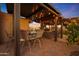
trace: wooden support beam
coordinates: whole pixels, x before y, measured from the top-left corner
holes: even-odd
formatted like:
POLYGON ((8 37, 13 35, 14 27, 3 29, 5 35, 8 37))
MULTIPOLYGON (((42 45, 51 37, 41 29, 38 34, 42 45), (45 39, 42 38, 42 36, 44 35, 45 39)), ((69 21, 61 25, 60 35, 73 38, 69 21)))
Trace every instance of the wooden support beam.
MULTIPOLYGON (((2 14, 0 13, 0 44, 2 44, 4 39, 4 38, 3 35, 4 37, 3 32, 3 26, 2 22, 3 24, 2 19, 2 14)), ((0 5, 0 11, 1 13, 1 3, 0 5)))
POLYGON ((31 17, 36 14, 44 8, 40 7, 39 8, 29 15, 24 17, 28 18, 31 17))
POLYGON ((63 19, 61 17, 61 32, 60 37, 63 38, 63 19))
POLYGON ((53 41, 57 41, 57 23, 58 17, 55 17, 55 40, 53 41))
POLYGON ((0 13, 1 11, 1 2, 0 4, 0 13))
POLYGON ((13 34, 15 38, 15 45, 16 43, 15 48, 15 54, 16 56, 20 56, 20 23, 19 25, 20 21, 19 23, 20 19, 20 4, 18 3, 14 3, 14 13, 13 26, 14 24, 13 29, 14 30, 13 33, 15 34, 13 34))
MULTIPOLYGON (((1 41, 2 41, 2 20, 0 15, 0 45, 2 43, 1 41)), ((0 14, 1 15, 1 14, 0 14)))
POLYGON ((57 15, 55 16, 59 16, 59 14, 58 14, 45 5, 42 3, 40 4, 51 12, 51 13, 57 15))

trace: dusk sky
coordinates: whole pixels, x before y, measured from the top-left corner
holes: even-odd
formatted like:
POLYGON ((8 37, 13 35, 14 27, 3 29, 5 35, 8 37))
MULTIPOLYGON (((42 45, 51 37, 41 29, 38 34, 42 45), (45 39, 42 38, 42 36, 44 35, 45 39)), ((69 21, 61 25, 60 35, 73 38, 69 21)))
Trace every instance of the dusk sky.
MULTIPOLYGON (((79 3, 50 3, 50 5, 60 12, 63 17, 64 15, 64 18, 75 17, 79 17, 79 3)), ((2 10, 3 12, 7 12, 6 9, 6 5, 4 4, 2 4, 2 10)))
POLYGON ((55 3, 50 5, 52 6, 61 13, 62 16, 64 16, 64 18, 75 17, 79 17, 79 3, 55 3))

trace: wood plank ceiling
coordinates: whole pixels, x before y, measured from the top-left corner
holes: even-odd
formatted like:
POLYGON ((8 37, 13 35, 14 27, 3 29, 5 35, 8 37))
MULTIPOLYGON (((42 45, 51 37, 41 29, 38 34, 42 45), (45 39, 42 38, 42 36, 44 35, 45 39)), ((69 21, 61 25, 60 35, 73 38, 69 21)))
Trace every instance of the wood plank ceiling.
MULTIPOLYGON (((41 20, 47 22, 45 23, 53 24, 48 22, 50 21, 49 20, 51 21, 49 22, 53 22, 52 19, 55 19, 53 18, 57 16, 53 13, 53 14, 47 9, 43 6, 41 5, 43 4, 38 3, 23 3, 19 5, 21 5, 21 16, 28 18, 32 18, 33 17, 35 21, 40 22, 41 20)), ((13 8, 14 10, 13 5, 14 4, 10 3, 5 4, 7 5, 7 9, 8 13, 13 14, 13 8)), ((51 9, 52 10, 57 14, 60 16, 60 13, 57 11, 52 7, 48 4, 46 3, 44 3, 44 5, 51 9)))

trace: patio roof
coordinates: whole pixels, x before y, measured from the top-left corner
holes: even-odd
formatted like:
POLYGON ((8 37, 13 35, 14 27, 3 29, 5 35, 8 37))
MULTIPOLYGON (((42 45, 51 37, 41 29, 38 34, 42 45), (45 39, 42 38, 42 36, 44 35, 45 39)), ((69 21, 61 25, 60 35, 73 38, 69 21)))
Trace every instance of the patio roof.
MULTIPOLYGON (((60 13, 48 4, 46 3, 22 3, 20 4, 21 6, 21 16, 28 18, 26 17, 32 17, 30 16, 37 14, 35 13, 39 12, 43 10, 46 10, 50 11, 46 8, 48 8, 53 11, 53 14, 57 15, 61 14, 60 13), (33 11, 35 12, 32 12, 33 7, 36 7, 37 5, 37 9, 33 11)), ((13 13, 13 9, 14 5, 13 3, 7 3, 6 6, 7 4, 7 9, 8 13, 12 14, 13 13)), ((46 13, 48 13, 47 11, 46 13)))

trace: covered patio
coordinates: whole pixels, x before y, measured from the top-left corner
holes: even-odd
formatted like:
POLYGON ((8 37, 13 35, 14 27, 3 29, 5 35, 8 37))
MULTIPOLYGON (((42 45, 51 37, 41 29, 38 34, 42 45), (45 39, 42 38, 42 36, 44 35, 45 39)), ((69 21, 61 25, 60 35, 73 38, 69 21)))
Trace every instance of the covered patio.
POLYGON ((13 4, 12 3, 10 4, 8 3, 6 4, 7 8, 7 13, 0 12, 0 19, 1 17, 0 24, 0 29, 1 27, 0 32, 1 32, 0 35, 1 40, 0 38, 1 46, 0 44, 1 49, 0 47, 0 52, 4 54, 0 54, 3 55, 14 55, 18 56, 23 55, 29 56, 29 55, 33 56, 31 55, 42 55, 40 56, 45 55, 45 56, 52 55, 50 56, 55 55, 70 55, 71 52, 75 50, 74 47, 75 47, 77 51, 79 47, 74 46, 68 47, 70 46, 66 46, 66 42, 67 43, 65 40, 67 39, 64 37, 63 36, 63 22, 64 18, 61 16, 60 12, 59 12, 54 8, 49 5, 50 4, 44 3, 35 3, 37 4, 33 3, 30 4, 26 3, 28 4, 21 3, 23 4, 15 4, 17 3, 13 4))

